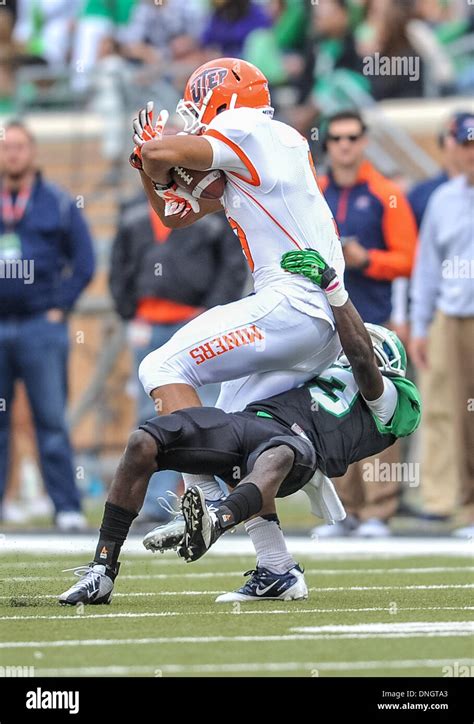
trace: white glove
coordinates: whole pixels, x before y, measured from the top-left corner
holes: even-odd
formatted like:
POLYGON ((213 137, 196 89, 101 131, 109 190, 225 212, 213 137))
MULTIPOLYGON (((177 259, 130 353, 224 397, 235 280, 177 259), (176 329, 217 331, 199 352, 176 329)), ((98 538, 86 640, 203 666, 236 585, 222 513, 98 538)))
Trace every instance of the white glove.
POLYGON ((141 108, 138 114, 138 117, 133 120, 133 140, 136 146, 140 148, 147 141, 155 139, 161 139, 163 135, 164 129, 169 118, 169 112, 166 110, 161 110, 153 127, 153 111, 154 105, 153 101, 148 101, 145 108, 141 108))
POLYGON ((153 101, 148 101, 145 108, 140 109, 138 117, 133 120, 133 139, 135 146, 130 156, 129 161, 133 168, 143 170, 141 151, 143 144, 147 141, 155 139, 161 139, 169 114, 167 110, 162 110, 159 115, 155 126, 153 126, 153 101))

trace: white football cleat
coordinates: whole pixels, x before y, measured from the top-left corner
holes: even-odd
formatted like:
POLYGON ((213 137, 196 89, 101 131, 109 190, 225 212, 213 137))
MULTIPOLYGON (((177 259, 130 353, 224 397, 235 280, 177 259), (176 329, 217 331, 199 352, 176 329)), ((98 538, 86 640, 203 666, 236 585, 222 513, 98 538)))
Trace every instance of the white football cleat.
POLYGON ((180 512, 175 518, 167 523, 158 525, 143 537, 143 544, 146 549, 155 552, 159 551, 163 553, 166 550, 176 549, 181 542, 183 538, 185 530, 185 523, 183 515, 180 512))
POLYGON ((119 562, 114 570, 104 565, 93 562, 88 565, 79 567, 73 570, 75 575, 80 576, 80 580, 74 584, 62 594, 60 595, 58 600, 61 605, 75 605, 79 603, 88 604, 108 604, 111 602, 114 585, 114 581, 119 571, 120 565, 119 562))
MULTIPOLYGON (((142 542, 145 548, 153 552, 159 552, 163 553, 167 550, 176 550, 182 542, 185 532, 185 521, 181 510, 174 510, 164 498, 159 498, 160 503, 165 510, 173 516, 173 519, 167 523, 158 525, 145 535, 142 542)), ((221 499, 215 500, 206 500, 205 502, 208 509, 212 510, 214 505, 225 497, 224 495, 221 499)), ((181 505, 181 499, 178 499, 181 505)))

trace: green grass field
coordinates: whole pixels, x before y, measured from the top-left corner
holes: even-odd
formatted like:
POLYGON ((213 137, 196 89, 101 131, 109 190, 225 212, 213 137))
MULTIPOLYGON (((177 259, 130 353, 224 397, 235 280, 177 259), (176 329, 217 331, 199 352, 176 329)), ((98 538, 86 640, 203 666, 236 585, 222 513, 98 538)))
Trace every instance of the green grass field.
POLYGON ((3 554, 0 558, 0 661, 3 666, 32 666, 36 676, 134 676, 252 675, 257 676, 447 676, 453 667, 473 664, 472 612, 473 560, 453 556, 333 558, 301 557, 311 595, 306 602, 262 602, 250 604, 214 604, 216 594, 238 587, 243 580, 242 573, 254 565, 251 557, 209 556, 194 564, 186 565, 173 555, 125 557, 111 606, 59 607, 54 598, 72 583, 71 573, 61 572, 78 564, 78 556, 34 556, 3 554))

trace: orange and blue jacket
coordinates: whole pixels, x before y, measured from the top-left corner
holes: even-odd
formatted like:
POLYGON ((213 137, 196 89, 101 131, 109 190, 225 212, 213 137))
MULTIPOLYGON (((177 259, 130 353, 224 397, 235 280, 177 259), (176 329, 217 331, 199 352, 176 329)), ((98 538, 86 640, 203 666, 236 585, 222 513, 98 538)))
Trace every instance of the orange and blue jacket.
POLYGON ((351 188, 338 186, 331 174, 319 178, 319 185, 337 222, 341 237, 357 237, 359 243, 369 251, 370 265, 363 271, 345 269, 345 284, 352 301, 365 321, 377 324, 385 324, 391 317, 391 282, 398 277, 409 277, 412 271, 417 239, 417 229, 414 215, 401 189, 394 183, 379 173, 368 161, 361 164, 356 182, 351 188))

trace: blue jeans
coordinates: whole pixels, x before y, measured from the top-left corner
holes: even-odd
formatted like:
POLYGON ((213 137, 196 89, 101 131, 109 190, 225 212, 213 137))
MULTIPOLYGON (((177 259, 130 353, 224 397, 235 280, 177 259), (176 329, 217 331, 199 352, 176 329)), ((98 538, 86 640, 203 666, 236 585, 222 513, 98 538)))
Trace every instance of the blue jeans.
POLYGON ((69 341, 67 324, 48 321, 43 313, 28 318, 0 319, 0 501, 3 497, 7 481, 10 420, 15 380, 20 378, 24 382, 32 411, 39 453, 41 469, 45 485, 57 512, 80 511, 80 498, 73 471, 73 454, 65 421, 65 412, 67 401, 67 366, 69 341))
MULTIPOLYGON (((142 510, 142 514, 159 519, 167 517, 162 508, 157 502, 157 497, 166 496, 166 490, 176 491, 181 476, 173 471, 162 471, 151 476, 142 510)), ((138 368, 144 357, 167 342, 184 324, 159 324, 151 325, 151 337, 146 343, 140 346, 133 345, 135 379, 138 379, 138 368)), ((157 415, 152 401, 138 381, 137 414, 137 425, 141 424, 152 417, 157 415)), ((207 385, 198 391, 203 403, 210 406, 214 405, 219 393, 219 385, 207 385)))

